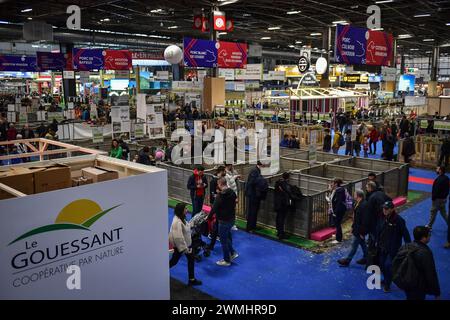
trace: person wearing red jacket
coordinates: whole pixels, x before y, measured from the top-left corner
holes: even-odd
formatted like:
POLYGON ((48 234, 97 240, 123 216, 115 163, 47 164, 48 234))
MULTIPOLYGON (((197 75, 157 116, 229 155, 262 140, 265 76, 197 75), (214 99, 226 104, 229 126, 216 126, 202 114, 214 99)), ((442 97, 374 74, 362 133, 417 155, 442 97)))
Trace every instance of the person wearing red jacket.
POLYGON ((374 127, 372 127, 372 129, 369 134, 369 154, 376 154, 376 145, 379 138, 379 134, 376 128, 374 127), (372 150, 372 144, 373 146, 373 153, 372 150))
POLYGON ((17 134, 18 133, 14 125, 15 124, 10 123, 9 128, 7 131, 7 140, 16 140, 17 134))

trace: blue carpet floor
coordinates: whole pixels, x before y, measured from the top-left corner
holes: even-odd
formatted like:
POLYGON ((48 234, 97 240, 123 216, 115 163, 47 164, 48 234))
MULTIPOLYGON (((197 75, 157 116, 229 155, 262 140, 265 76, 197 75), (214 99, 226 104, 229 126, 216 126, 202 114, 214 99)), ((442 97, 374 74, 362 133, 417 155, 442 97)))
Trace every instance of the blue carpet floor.
MULTIPOLYGON (((349 250, 350 242, 346 241, 329 252, 322 254, 314 254, 302 249, 291 247, 275 241, 240 231, 234 231, 233 236, 236 251, 240 254, 231 267, 227 268, 217 266, 215 262, 221 258, 220 242, 211 256, 196 264, 196 276, 204 282, 198 289, 219 299, 301 299, 366 300, 377 300, 382 299, 393 300, 404 299, 404 293, 393 284, 391 293, 385 293, 381 290, 369 290, 366 285, 368 277, 363 267, 353 263, 347 268, 342 268, 337 265, 336 260, 345 256, 349 250)), ((450 251, 443 248, 446 238, 447 226, 439 215, 434 226, 430 246, 433 251, 437 267, 442 293, 442 299, 450 300, 450 251)), ((412 236, 412 230, 415 226, 427 224, 431 202, 428 198, 407 210, 402 212, 412 236)), ((181 281, 187 281, 187 268, 186 261, 183 257, 178 265, 171 269, 171 276, 181 281)), ((432 170, 411 169, 410 174, 414 176, 435 179, 435 174, 432 170)), ((411 183, 408 189, 431 192, 431 185, 411 183)), ((361 252, 357 252, 354 262, 361 257, 361 252)), ((172 219, 173 211, 169 208, 169 219, 172 219)), ((382 149, 379 143, 378 151, 382 149)))
MULTIPOLYGON (((233 232, 235 248, 240 255, 230 268, 219 267, 214 263, 221 258, 220 242, 211 256, 196 264, 196 276, 203 281, 203 285, 198 289, 220 299, 351 299, 355 300, 404 299, 404 293, 393 285, 392 292, 387 294, 380 290, 367 290, 366 282, 369 275, 365 273, 364 268, 354 263, 348 268, 342 268, 337 265, 336 260, 344 256, 349 251, 349 240, 330 252, 322 254, 315 254, 258 236, 248 234, 242 231, 233 232)), ((450 299, 450 251, 443 249, 447 228, 443 220, 439 216, 434 226, 432 239, 430 245, 434 253, 440 281, 443 299, 450 299)), ((417 225, 423 225, 427 222, 431 200, 427 199, 401 214, 406 220, 410 231, 417 225)), ((181 281, 187 281, 187 268, 185 259, 181 259, 178 265, 171 269, 171 275, 181 281)), ((170 208, 170 220, 173 214, 170 208)), ((359 259, 360 251, 355 258, 359 259)))

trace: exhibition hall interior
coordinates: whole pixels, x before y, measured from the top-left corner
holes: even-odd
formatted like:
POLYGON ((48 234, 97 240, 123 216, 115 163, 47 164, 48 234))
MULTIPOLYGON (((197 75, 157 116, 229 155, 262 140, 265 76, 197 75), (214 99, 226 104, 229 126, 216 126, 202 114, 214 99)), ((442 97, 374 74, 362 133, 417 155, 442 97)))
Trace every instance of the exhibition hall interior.
MULTIPOLYGON (((99 0, 0 1, 0 300, 256 300, 450 300, 450 168, 450 1, 381 0, 377 1, 326 0, 279 1, 259 0, 169 0, 165 1, 99 0)), ((251 309, 251 314, 270 314, 270 309, 251 309)), ((184 314, 181 306, 171 314, 184 314)))

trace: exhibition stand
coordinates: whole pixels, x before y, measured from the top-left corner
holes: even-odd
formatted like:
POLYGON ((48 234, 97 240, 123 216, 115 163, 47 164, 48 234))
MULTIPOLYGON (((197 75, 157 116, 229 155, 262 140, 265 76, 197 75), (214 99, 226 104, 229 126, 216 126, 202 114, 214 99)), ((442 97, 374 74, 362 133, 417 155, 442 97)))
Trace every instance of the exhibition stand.
POLYGON ((54 154, 44 150, 47 144, 63 148, 58 153, 70 154, 75 152, 82 155, 45 161, 31 162, 19 165, 5 166, 0 170, 0 191, 7 200, 0 200, 0 222, 3 228, 0 238, 2 246, 0 250, 0 277, 3 288, 0 292, 0 299, 122 299, 165 300, 170 299, 169 278, 169 264, 167 250, 167 172, 161 169, 137 164, 104 156, 97 151, 41 139, 35 140, 31 139, 25 143, 38 143, 44 147, 25 155, 38 154, 42 157, 54 154), (80 284, 81 290, 69 290, 80 284))

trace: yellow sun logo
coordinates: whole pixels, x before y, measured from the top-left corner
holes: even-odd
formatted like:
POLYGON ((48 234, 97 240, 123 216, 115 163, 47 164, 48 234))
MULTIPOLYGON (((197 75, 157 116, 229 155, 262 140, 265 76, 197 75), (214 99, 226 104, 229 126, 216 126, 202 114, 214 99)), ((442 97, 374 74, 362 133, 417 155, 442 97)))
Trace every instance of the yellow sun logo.
POLYGON ((112 210, 120 206, 119 204, 111 208, 104 210, 94 201, 87 199, 79 199, 68 204, 61 210, 56 219, 54 224, 52 224, 36 228, 27 232, 16 239, 9 244, 10 245, 18 241, 29 237, 41 233, 59 230, 77 229, 90 231, 89 227, 93 225, 98 220, 112 210))

